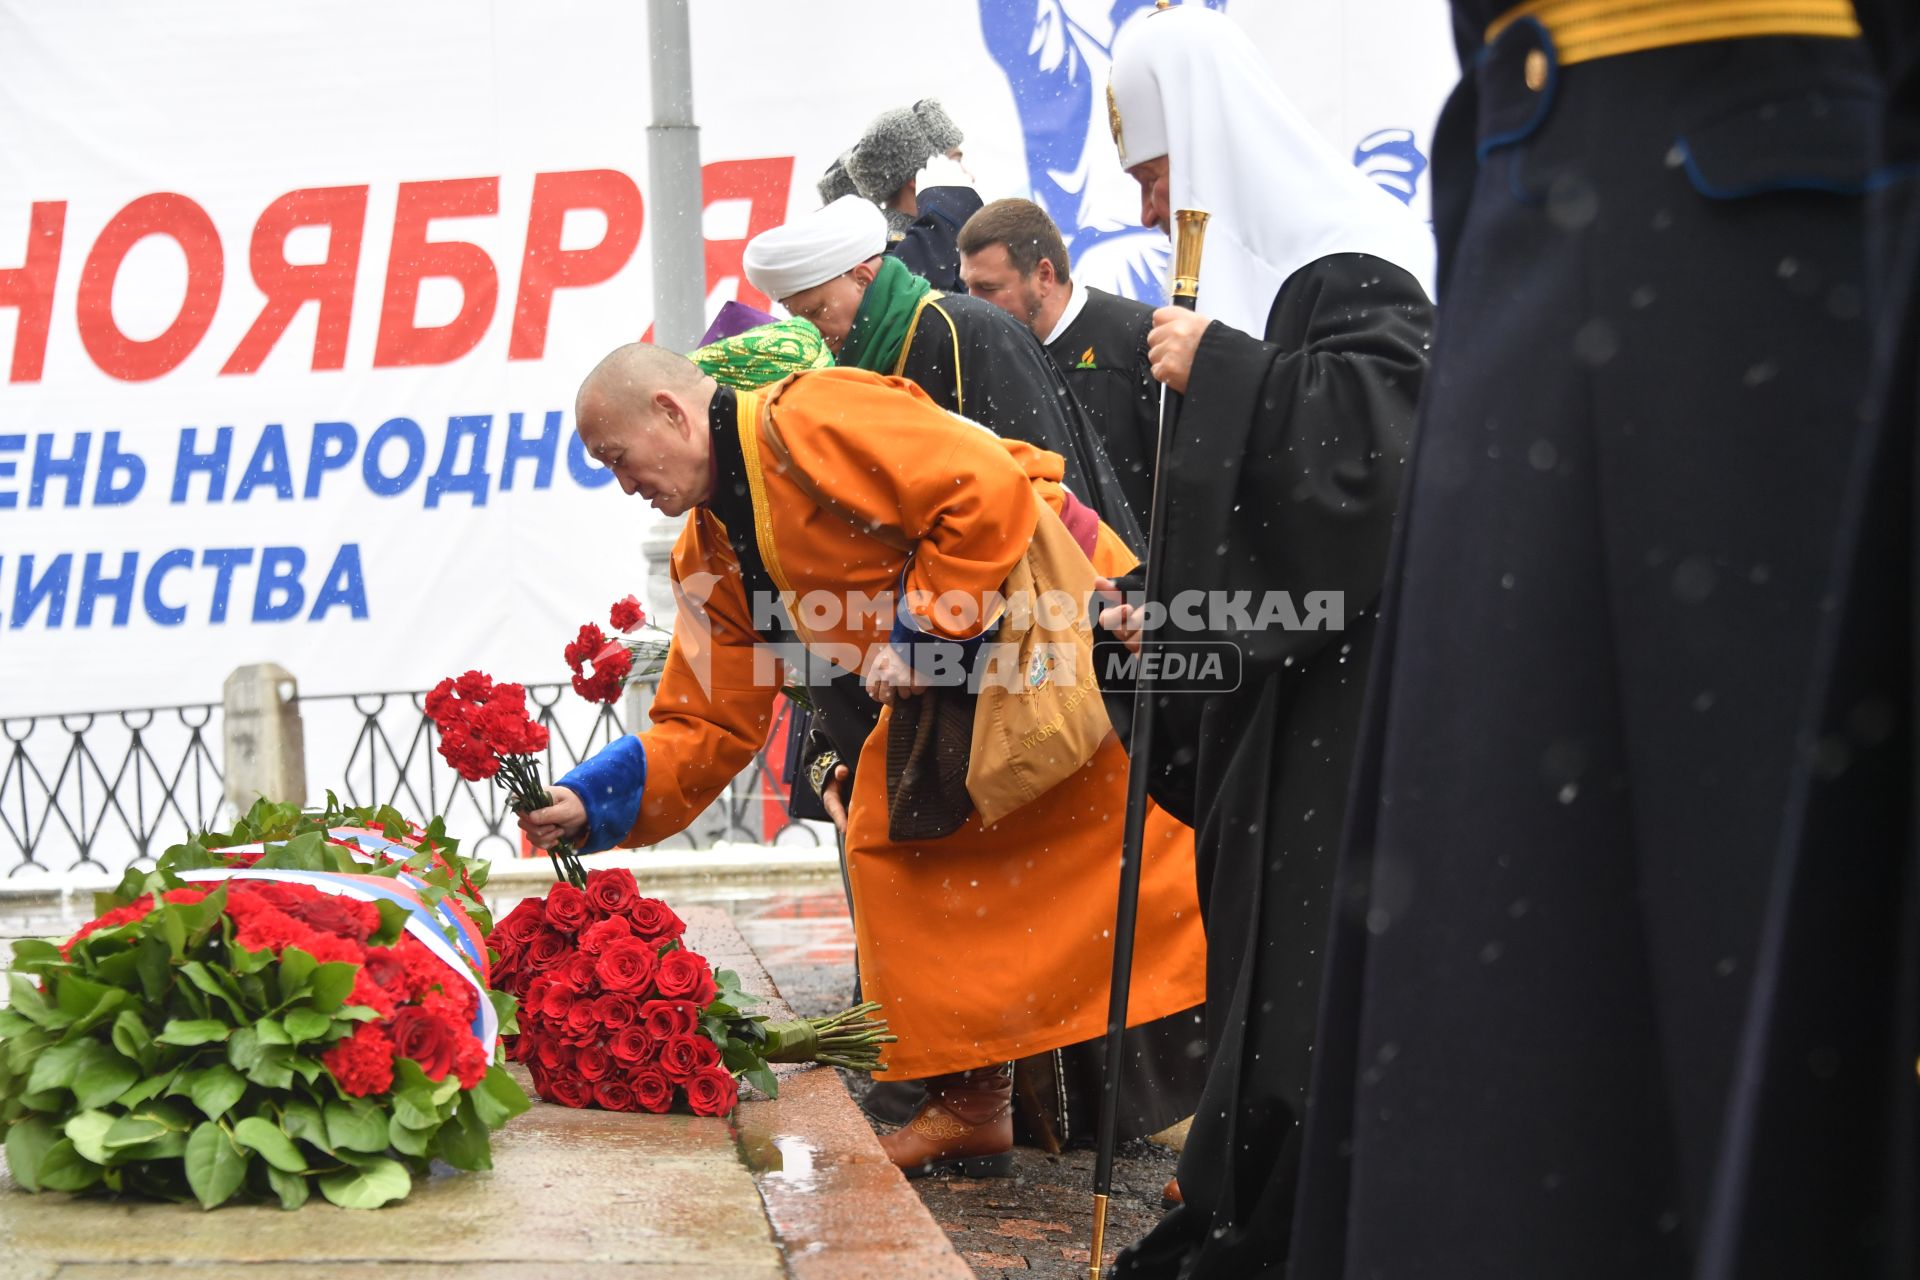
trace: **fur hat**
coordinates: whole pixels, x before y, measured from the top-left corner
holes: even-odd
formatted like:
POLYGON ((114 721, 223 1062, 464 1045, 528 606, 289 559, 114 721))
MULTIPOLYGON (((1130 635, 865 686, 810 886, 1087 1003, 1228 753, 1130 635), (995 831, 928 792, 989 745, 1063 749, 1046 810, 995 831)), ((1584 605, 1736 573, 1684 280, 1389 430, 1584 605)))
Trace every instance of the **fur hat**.
POLYGON ((859 194, 879 204, 888 201, 915 176, 931 156, 944 154, 961 145, 965 137, 935 99, 923 99, 910 108, 892 109, 875 118, 845 159, 845 168, 859 194))
POLYGON ((929 98, 916 103, 913 110, 927 132, 927 139, 931 149, 930 154, 944 154, 961 146, 964 141, 964 134, 950 118, 936 100, 929 98))
POLYGON ((857 190, 846 168, 848 155, 844 152, 829 167, 817 182, 816 189, 824 206, 846 195, 857 194, 857 190))

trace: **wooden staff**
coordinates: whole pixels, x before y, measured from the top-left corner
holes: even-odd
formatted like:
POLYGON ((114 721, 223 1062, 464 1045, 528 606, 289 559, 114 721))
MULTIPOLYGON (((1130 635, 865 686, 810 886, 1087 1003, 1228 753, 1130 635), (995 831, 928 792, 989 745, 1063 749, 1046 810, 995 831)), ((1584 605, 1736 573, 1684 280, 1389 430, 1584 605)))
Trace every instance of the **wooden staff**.
MULTIPOLYGON (((1128 786, 1104 1060, 1101 1111, 1094 1181, 1094 1214, 1089 1271, 1090 1280, 1100 1280, 1118 1117, 1119 1090, 1122 1068, 1122 1039, 1128 1011, 1155 713, 1147 660, 1153 643, 1141 632, 1128 754, 1128 786)), ((1182 395, 1163 386, 1145 569, 1145 600, 1160 600, 1168 493, 1169 448, 1179 417, 1182 395)), ((1209 213, 1183 208, 1175 212, 1173 305, 1192 311, 1197 301, 1199 267, 1209 213)))

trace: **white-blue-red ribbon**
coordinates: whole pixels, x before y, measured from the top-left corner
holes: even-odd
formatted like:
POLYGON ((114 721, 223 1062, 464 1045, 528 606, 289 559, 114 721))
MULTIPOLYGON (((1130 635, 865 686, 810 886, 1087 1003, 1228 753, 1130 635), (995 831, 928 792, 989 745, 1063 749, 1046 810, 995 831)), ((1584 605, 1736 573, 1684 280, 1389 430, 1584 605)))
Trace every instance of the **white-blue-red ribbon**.
MULTIPOLYGON (((362 828, 330 828, 327 834, 356 861, 369 865, 380 865, 382 855, 402 863, 419 851, 417 847, 362 828)), ((489 952, 483 935, 470 916, 449 896, 433 907, 455 944, 486 980, 489 974, 489 952)), ((265 853, 270 846, 256 843, 226 847, 213 851, 218 855, 238 853, 265 853)), ((401 871, 397 878, 417 890, 425 890, 428 886, 424 880, 410 872, 401 871)))
POLYGON ((370 854, 385 854, 400 861, 404 861, 418 851, 418 847, 363 828, 340 827, 328 829, 327 834, 338 841, 352 841, 370 854))
MULTIPOLYGON (((498 1018, 486 989, 487 968, 483 959, 478 965, 462 954, 466 947, 456 945, 440 922, 442 915, 412 887, 392 877, 289 869, 211 868, 180 873, 183 880, 198 882, 251 879, 305 884, 332 895, 373 902, 389 901, 408 909, 407 931, 436 955, 448 968, 474 988, 477 1010, 471 1029, 491 1058, 498 1033, 498 1018)), ((464 912, 458 913, 469 932, 477 934, 464 912)), ((478 954, 486 956, 483 944, 478 954)))

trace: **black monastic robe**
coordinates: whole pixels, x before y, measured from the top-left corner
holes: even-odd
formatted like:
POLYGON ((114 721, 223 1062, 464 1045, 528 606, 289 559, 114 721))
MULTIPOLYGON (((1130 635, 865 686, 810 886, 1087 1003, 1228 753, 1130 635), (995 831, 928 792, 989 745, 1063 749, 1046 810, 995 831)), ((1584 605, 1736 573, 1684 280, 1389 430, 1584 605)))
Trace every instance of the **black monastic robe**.
MULTIPOLYGON (((1271 308, 1263 342, 1215 322, 1197 349, 1182 410, 1165 455, 1164 593, 1200 590, 1224 601, 1239 592, 1255 619, 1266 593, 1285 592, 1304 617, 1310 592, 1343 593, 1342 630, 1243 629, 1237 622, 1167 639, 1232 642, 1244 660, 1239 685, 1229 692, 1162 695, 1151 759, 1153 796, 1196 828, 1200 900, 1208 932, 1208 1079, 1178 1171, 1185 1202, 1122 1259, 1119 1275, 1240 1280, 1276 1273, 1290 1217, 1335 868, 1379 591, 1427 358, 1433 308, 1413 276, 1379 257, 1342 253, 1311 262, 1288 277, 1271 308)), ((1131 720, 1132 685, 1107 688, 1118 726, 1131 720)))
POLYGON ((1116 476, 1142 529, 1149 521, 1160 412, 1160 385, 1152 374, 1146 346, 1154 309, 1138 301, 1076 284, 1086 294, 1083 306, 1070 325, 1049 337, 1046 348, 1101 438, 1116 476))

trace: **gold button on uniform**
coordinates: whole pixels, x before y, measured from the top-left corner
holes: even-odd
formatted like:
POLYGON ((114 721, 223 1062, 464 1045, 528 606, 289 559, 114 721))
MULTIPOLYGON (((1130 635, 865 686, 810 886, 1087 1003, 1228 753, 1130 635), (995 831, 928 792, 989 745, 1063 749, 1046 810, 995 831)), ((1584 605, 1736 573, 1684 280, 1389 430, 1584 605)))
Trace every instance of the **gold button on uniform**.
POLYGON ((1537 92, 1544 88, 1547 81, 1549 65, 1547 55, 1543 50, 1536 48, 1527 53, 1524 63, 1524 76, 1526 85, 1529 90, 1537 92))

